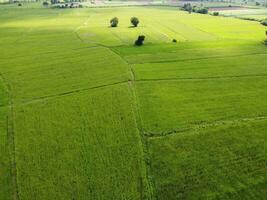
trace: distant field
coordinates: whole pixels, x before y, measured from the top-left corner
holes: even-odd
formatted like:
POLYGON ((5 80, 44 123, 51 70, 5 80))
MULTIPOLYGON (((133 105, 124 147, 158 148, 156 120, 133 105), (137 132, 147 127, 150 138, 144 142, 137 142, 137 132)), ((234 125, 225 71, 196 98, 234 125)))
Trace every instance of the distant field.
POLYGON ((250 9, 242 8, 244 9, 233 9, 223 10, 219 10, 220 14, 224 15, 225 16, 237 17, 242 18, 249 18, 258 20, 267 19, 267 10, 266 8, 250 9))
MULTIPOLYGON (((262 42, 266 37, 267 28, 258 22, 238 19, 230 17, 218 17, 184 12, 175 7, 152 6, 140 7, 136 6, 124 7, 69 9, 57 9, 43 8, 39 3, 25 4, 21 7, 15 5, 0 5, 0 179, 0 200, 17 199, 21 200, 46 199, 138 200, 193 199, 265 199, 267 188, 267 137, 266 133, 267 105, 267 74, 266 47, 262 42), (145 46, 135 47, 134 42, 139 35, 145 35, 145 46), (109 20, 115 16, 119 18, 119 27, 109 28, 109 20), (134 15, 141 21, 137 28, 131 27, 130 20, 134 15), (177 39, 177 44, 171 41, 177 39)), ((258 14, 248 12, 249 16, 258 14)), ((264 16, 263 12, 258 16, 264 16)))

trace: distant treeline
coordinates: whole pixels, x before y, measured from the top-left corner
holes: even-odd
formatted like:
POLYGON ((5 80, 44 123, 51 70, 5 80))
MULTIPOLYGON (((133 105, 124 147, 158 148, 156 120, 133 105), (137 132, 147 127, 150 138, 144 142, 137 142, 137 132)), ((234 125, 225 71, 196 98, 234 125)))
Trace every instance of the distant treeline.
MULTIPOLYGON (((0 5, 1 3, 4 4, 14 3, 23 2, 43 2, 47 0, 1 0, 0 1, 0 5)), ((48 0, 46 1, 52 3, 67 2, 85 2, 90 0, 48 0)))

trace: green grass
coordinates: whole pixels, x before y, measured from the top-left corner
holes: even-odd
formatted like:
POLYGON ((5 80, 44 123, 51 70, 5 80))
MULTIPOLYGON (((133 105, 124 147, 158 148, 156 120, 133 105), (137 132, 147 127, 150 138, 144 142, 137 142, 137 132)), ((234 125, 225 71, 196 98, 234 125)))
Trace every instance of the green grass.
MULTIPOLYGON (((183 61, 166 62, 158 63, 154 63, 138 64, 134 66, 134 68, 137 80, 151 80, 174 79, 182 79, 189 78, 187 79, 198 78, 216 78, 231 77, 250 76, 267 75, 267 64, 265 60, 266 54, 259 54, 253 55, 232 56, 230 54, 229 57, 210 58, 208 57, 204 59, 202 58, 183 61)), ((227 50, 227 48, 224 49, 227 50)), ((235 52, 238 53, 238 51, 235 52)))
POLYGON ((130 73, 128 67, 122 59, 108 49, 100 47, 94 48, 85 48, 74 50, 67 50, 60 52, 51 52, 44 54, 20 57, 13 59, 7 59, 1 63, 6 67, 2 69, 4 75, 10 80, 10 84, 12 88, 15 101, 24 101, 22 102, 49 96, 53 96, 74 91, 81 90, 103 85, 126 81, 130 78, 130 73))
POLYGON ((142 163, 142 146, 134 117, 130 91, 127 85, 106 88, 59 97, 44 102, 31 104, 16 108, 15 117, 16 150, 18 175, 19 195, 22 199, 130 199, 138 199, 146 194, 146 183, 144 167, 142 163))
POLYGON ((267 109, 266 76, 267 72, 266 47, 262 44, 267 29, 257 22, 183 12, 174 7, 127 7, 68 9, 51 9, 42 7, 40 3, 30 4, 25 3, 21 8, 16 5, 0 5, 0 118, 0 186, 0 199, 7 200, 16 198, 21 200, 44 199, 144 200, 165 199, 263 199, 266 195, 266 125, 267 109), (145 46, 134 48, 133 43, 139 35, 146 35, 145 46), (130 19, 133 15, 140 19, 140 27, 131 28, 130 19), (119 18, 119 27, 109 28, 109 20, 115 16, 119 18), (177 39, 177 43, 172 43, 173 38, 177 39))
POLYGON ((210 79, 194 79, 175 81, 167 81, 143 82, 137 83, 138 94, 141 114, 145 131, 159 134, 173 130, 177 131, 186 129, 192 127, 190 126, 205 124, 220 121, 259 117, 267 115, 266 102, 267 93, 265 92, 267 84, 266 77, 252 77, 246 78, 232 78, 210 79))
POLYGON ((0 192, 0 199, 11 199, 12 195, 12 186, 11 179, 12 181, 11 174, 11 167, 10 151, 8 143, 9 138, 7 137, 9 136, 8 129, 8 107, 7 109, 8 101, 8 96, 5 85, 4 81, 0 78, 0 129, 0 179, 0 183, 1 187, 0 192))
POLYGON ((167 199, 171 200, 178 199, 250 199, 264 200, 267 194, 266 191, 267 184, 266 179, 267 140, 266 129, 267 124, 266 120, 258 121, 242 122, 231 124, 221 125, 173 135, 162 138, 157 138, 149 140, 152 164, 152 169, 155 179, 155 185, 159 200, 167 199))

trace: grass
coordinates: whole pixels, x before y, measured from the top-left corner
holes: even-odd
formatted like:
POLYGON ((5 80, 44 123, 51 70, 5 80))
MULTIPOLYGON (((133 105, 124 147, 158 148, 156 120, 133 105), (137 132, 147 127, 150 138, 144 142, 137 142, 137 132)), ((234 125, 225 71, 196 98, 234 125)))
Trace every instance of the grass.
POLYGON ((139 134, 136 127, 132 105, 130 91, 127 85, 114 86, 100 90, 91 90, 88 92, 63 96, 39 103, 34 103, 16 108, 15 117, 16 147, 19 191, 19 196, 23 199, 33 199, 37 196, 41 199, 84 199, 88 197, 92 199, 138 199, 146 195, 146 183, 144 167, 142 163, 142 147, 139 134))
POLYGON ((218 121, 233 120, 245 118, 251 118, 265 116, 267 113, 265 100, 266 96, 265 89, 267 84, 265 76, 263 77, 252 77, 246 78, 233 78, 211 79, 196 79, 175 81, 142 82, 137 85, 141 111, 144 125, 146 131, 159 134, 163 132, 175 130, 181 130, 189 128, 194 125, 198 125, 216 122, 218 121))
POLYGON ((221 125, 173 135, 162 138, 157 138, 149 140, 152 159, 152 170, 155 177, 155 183, 158 196, 158 199, 253 199, 265 199, 266 193, 266 162, 267 157, 266 140, 266 120, 231 124, 221 125))
POLYGON ((2 70, 4 75, 9 79, 13 90, 14 99, 17 101, 23 102, 49 96, 54 96, 63 93, 71 92, 79 90, 83 90, 94 87, 109 84, 126 81, 131 78, 128 67, 122 59, 108 49, 100 47, 94 48, 85 48, 74 50, 67 50, 63 52, 49 53, 34 56, 20 57, 10 60, 10 59, 3 61, 5 68, 2 70))
POLYGON ((265 60, 266 48, 262 43, 267 28, 256 22, 224 17, 214 17, 209 15, 189 14, 174 7, 126 7, 71 9, 51 9, 42 7, 39 3, 25 3, 21 8, 16 5, 0 5, 0 45, 2 50, 0 56, 0 183, 5 186, 0 188, 0 199, 86 199, 107 200, 200 199, 264 199, 267 179, 266 162, 266 85, 267 64, 265 60), (141 47, 133 47, 134 40, 141 34, 146 36, 145 45, 141 47), (130 19, 133 15, 140 19, 140 27, 131 28, 130 19), (119 18, 119 27, 109 28, 109 20, 115 16, 119 18), (178 43, 171 43, 174 38, 178 43))
POLYGON ((12 195, 12 184, 10 156, 9 140, 8 125, 8 95, 7 91, 6 84, 2 78, 2 76, 0 76, 0 98, 1 96, 0 103, 0 150, 1 155, 0 164, 0 185, 4 186, 0 189, 0 199, 11 199, 12 195))

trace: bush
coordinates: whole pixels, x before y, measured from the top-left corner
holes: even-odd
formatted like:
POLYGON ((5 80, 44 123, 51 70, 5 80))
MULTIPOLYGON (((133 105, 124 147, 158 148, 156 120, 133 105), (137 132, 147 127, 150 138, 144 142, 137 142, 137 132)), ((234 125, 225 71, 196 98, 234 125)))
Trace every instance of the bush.
POLYGON ((182 9, 186 11, 188 11, 189 15, 192 11, 192 7, 190 3, 186 3, 186 5, 185 3, 182 9))
POLYGON ((213 12, 213 16, 219 16, 219 12, 213 12))
POLYGON ((256 2, 256 6, 260 6, 261 4, 258 2, 256 2))
POLYGON ((172 40, 173 43, 177 43, 177 40, 175 39, 172 40))
POLYGON ((132 25, 135 27, 137 27, 139 23, 139 19, 136 17, 132 17, 131 20, 132 25))
POLYGON ((43 6, 49 6, 49 2, 45 1, 44 3, 43 1, 43 6))
POLYGON ((262 22, 261 20, 261 24, 265 26, 267 26, 267 20, 263 20, 262 22))
POLYGON ((22 6, 22 3, 19 3, 18 6, 22 6))
POLYGON ((266 46, 267 44, 267 40, 266 38, 263 42, 266 46))
POLYGON ((51 0, 51 4, 56 4, 60 2, 57 0, 51 0))
POLYGON ((119 22, 119 19, 116 17, 112 18, 110 21, 111 27, 117 27, 119 22))
POLYGON ((206 8, 201 8, 197 10, 197 13, 203 14, 207 14, 208 13, 208 9, 206 8))
POLYGON ((141 35, 142 36, 138 36, 138 38, 135 42, 135 45, 138 46, 142 46, 145 39, 145 36, 141 35))

